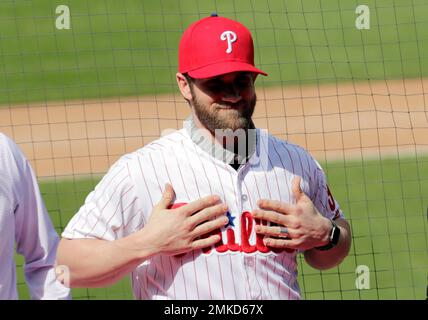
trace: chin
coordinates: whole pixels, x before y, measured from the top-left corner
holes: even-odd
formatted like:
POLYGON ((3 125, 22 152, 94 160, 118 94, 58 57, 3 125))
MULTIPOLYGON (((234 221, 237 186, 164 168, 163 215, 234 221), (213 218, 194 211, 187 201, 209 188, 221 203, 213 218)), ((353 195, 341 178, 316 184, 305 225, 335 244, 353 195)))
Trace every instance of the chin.
POLYGON ((233 131, 240 129, 244 129, 247 128, 248 121, 244 120, 239 120, 235 121, 232 121, 234 122, 228 121, 224 122, 223 128, 221 129, 230 129, 233 131))

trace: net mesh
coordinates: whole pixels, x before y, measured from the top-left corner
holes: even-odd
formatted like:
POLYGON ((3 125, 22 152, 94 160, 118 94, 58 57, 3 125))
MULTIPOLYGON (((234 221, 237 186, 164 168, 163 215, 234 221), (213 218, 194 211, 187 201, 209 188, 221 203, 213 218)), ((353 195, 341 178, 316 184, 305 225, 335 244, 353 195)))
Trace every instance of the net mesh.
MULTIPOLYGON (((324 168, 331 188, 353 228, 353 242, 350 254, 339 267, 323 272, 313 269, 299 257, 299 282, 305 299, 426 299, 427 271, 428 135, 427 96, 428 92, 428 4, 425 0, 365 1, 366 8, 357 9, 359 2, 350 0, 276 1, 144 1, 94 1, 76 0, 68 3, 70 29, 66 28, 67 18, 58 1, 0 1, 0 130, 18 142, 38 175, 43 196, 56 229, 60 233, 107 169, 123 154, 137 149, 172 129, 179 129, 189 113, 189 108, 178 92, 175 81, 178 41, 183 30, 191 23, 215 11, 220 15, 239 20, 253 32, 256 65, 270 75, 256 79, 258 101, 254 117, 256 126, 268 129, 269 133, 300 145, 310 151, 324 168)), ((100 289, 73 289, 74 299, 132 299, 130 281, 126 279, 114 286, 100 289)), ((22 274, 22 257, 16 256, 19 272, 19 289, 21 298, 29 298, 22 274)))

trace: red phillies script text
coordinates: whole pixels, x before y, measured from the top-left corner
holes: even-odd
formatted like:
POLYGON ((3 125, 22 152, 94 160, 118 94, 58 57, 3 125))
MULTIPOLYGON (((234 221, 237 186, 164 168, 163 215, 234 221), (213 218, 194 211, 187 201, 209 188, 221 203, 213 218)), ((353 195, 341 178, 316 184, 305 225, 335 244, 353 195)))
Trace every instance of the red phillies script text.
MULTIPOLYGON (((295 251, 294 249, 284 248, 275 248, 266 246, 263 242, 264 236, 256 233, 256 242, 253 246, 249 241, 253 228, 253 224, 260 225, 267 225, 267 221, 258 219, 254 219, 251 213, 247 211, 242 213, 240 221, 241 222, 240 243, 236 243, 235 233, 234 228, 228 227, 226 231, 227 238, 225 243, 223 242, 222 233, 220 228, 204 236, 209 237, 210 235, 217 234, 220 236, 220 241, 215 244, 214 248, 217 252, 222 253, 229 251, 251 253, 258 251, 264 253, 272 252, 279 253, 285 251, 290 253, 295 251)), ((169 207, 169 209, 175 209, 187 204, 188 203, 176 203, 169 207)), ((203 253, 209 254, 213 248, 211 247, 202 248, 203 253)), ((181 254, 176 256, 179 257, 186 254, 181 254)))

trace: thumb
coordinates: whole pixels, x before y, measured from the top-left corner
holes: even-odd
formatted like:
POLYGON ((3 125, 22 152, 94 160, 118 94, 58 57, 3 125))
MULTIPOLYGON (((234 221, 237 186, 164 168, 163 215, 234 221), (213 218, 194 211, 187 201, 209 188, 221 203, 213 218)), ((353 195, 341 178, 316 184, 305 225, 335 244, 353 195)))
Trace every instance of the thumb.
POLYGON ((300 186, 301 178, 300 176, 296 176, 293 178, 292 185, 292 189, 293 195, 296 200, 296 202, 299 202, 304 194, 300 186))
POLYGON ((161 209, 166 209, 172 202, 175 196, 175 193, 171 184, 167 183, 166 182, 165 188, 163 192, 162 197, 160 201, 157 205, 158 208, 161 209))

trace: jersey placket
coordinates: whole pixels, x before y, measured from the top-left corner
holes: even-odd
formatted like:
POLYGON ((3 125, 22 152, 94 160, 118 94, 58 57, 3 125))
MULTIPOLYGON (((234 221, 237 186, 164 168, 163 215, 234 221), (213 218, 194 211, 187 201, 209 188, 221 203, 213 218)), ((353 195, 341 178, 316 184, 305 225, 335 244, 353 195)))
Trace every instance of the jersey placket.
MULTIPOLYGON (((245 276, 247 281, 246 282, 250 299, 259 299, 261 296, 261 289, 259 284, 257 278, 256 270, 257 252, 253 253, 247 253, 241 250, 241 264, 245 276)), ((240 215, 239 231, 241 235, 241 227, 242 229, 241 218, 243 212, 252 212, 253 209, 250 202, 250 196, 247 194, 249 190, 246 190, 244 183, 244 179, 251 167, 250 163, 247 163, 239 169, 236 176, 236 184, 238 192, 238 200, 240 204, 240 215)), ((252 230, 250 230, 250 234, 254 234, 254 220, 252 230)), ((249 238, 250 244, 255 244, 251 241, 251 237, 249 238)), ((240 242, 241 246, 242 246, 242 241, 240 242)))

